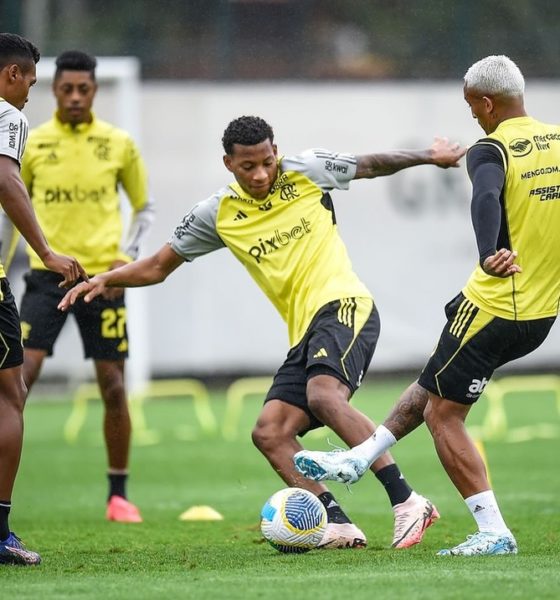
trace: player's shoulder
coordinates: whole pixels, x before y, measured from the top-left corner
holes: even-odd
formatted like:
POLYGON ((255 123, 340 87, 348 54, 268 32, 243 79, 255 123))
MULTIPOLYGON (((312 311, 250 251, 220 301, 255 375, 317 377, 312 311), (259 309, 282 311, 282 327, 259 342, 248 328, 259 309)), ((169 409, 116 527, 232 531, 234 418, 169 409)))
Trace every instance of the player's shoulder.
POLYGON ((320 165, 321 169, 336 162, 343 164, 356 165, 357 160, 354 154, 334 152, 328 149, 319 147, 314 147, 303 150, 299 154, 291 156, 286 156, 281 159, 281 163, 283 170, 299 170, 306 167, 320 165))
POLYGON ((57 129, 56 124, 54 118, 46 121, 30 129, 28 143, 47 137, 50 137, 57 134, 57 129))
POLYGON ((0 120, 6 121, 23 120, 24 123, 27 124, 27 120, 24 114, 17 108, 4 99, 0 97, 0 120))
POLYGON ((489 136, 478 140, 468 148, 467 155, 469 158, 478 157, 500 156, 507 153, 506 147, 502 141, 496 138, 489 136))
POLYGON ((189 212, 190 213, 196 212, 197 213, 206 214, 215 213, 223 200, 232 196, 235 192, 228 187, 223 187, 204 199, 196 203, 189 212))
POLYGON ((302 151, 296 154, 283 156, 280 160, 281 165, 286 169, 292 166, 298 167, 297 165, 314 163, 325 158, 326 157, 333 156, 333 153, 327 149, 314 147, 302 150, 302 151))
POLYGON ((132 136, 125 130, 114 124, 96 117, 92 123, 91 134, 108 137, 119 140, 126 141, 132 140, 132 136))

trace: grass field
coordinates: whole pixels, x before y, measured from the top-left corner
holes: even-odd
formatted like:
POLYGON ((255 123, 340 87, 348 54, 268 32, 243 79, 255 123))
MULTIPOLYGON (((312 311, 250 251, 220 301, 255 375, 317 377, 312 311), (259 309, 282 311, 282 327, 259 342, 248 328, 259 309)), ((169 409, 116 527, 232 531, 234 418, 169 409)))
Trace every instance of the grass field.
MULTIPOLYGON (((558 472, 560 418, 553 394, 525 394, 507 400, 508 430, 547 432, 542 438, 514 443, 499 439, 484 443, 493 482, 505 518, 518 539, 519 555, 471 559, 435 557, 438 548, 457 543, 474 530, 474 522, 440 466, 424 427, 402 441, 393 453, 410 483, 437 505, 443 517, 430 529, 421 545, 406 551, 388 550, 392 531, 392 513, 384 492, 373 477, 367 477, 350 489, 334 483, 330 489, 370 540, 366 551, 313 551, 304 555, 281 555, 261 540, 258 524, 259 509, 270 494, 284 486, 250 442, 250 430, 260 407, 260 399, 252 397, 244 403, 237 440, 231 442, 199 430, 190 400, 160 399, 147 402, 144 415, 154 443, 133 445, 129 495, 141 508, 146 522, 132 526, 105 522, 105 456, 100 433, 101 405, 91 401, 84 426, 73 445, 64 441, 63 430, 71 410, 71 403, 33 398, 26 409, 26 433, 24 453, 16 488, 11 524, 31 548, 41 552, 44 564, 35 569, 0 568, 2 587, 11 597, 40 599, 91 598, 115 599, 130 598, 296 598, 411 599, 559 598, 560 585, 560 479, 558 472), (224 516, 223 522, 179 522, 178 515, 192 505, 210 505, 224 516)), ((354 402, 376 420, 381 420, 406 382, 364 386, 354 402)), ((210 402, 219 424, 225 416, 224 393, 215 393, 210 402)), ((483 399, 472 412, 470 424, 481 425, 487 405, 483 399)), ((308 447, 326 448, 326 438, 305 440, 308 447)))

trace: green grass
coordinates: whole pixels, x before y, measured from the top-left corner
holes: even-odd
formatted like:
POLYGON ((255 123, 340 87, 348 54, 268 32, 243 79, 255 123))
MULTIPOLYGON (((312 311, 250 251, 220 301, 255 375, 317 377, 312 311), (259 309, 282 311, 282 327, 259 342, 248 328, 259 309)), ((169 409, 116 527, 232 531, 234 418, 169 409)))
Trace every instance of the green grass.
MULTIPOLYGON (((101 405, 91 402, 86 421, 74 445, 64 442, 63 429, 71 410, 70 403, 32 400, 26 410, 26 433, 24 453, 16 488, 11 524, 31 548, 42 552, 43 564, 36 569, 0 568, 1 584, 11 597, 40 599, 89 598, 95 599, 150 598, 366 598, 370 599, 557 598, 560 587, 560 481, 558 475, 559 438, 537 439, 521 443, 487 442, 485 446, 495 490, 505 517, 518 539, 520 555, 471 559, 435 557, 438 548, 457 543, 474 530, 474 522, 441 468, 424 427, 396 446, 394 455, 411 484, 435 502, 443 517, 430 531, 421 545, 406 551, 387 550, 392 531, 392 514, 387 498, 373 477, 365 478, 349 490, 335 483, 330 487, 341 504, 368 536, 369 548, 359 551, 317 551, 302 555, 282 555, 261 540, 257 516, 267 496, 284 486, 250 442, 250 432, 261 402, 253 396, 244 405, 238 440, 227 442, 199 431, 190 400, 164 399, 148 402, 145 411, 147 426, 159 435, 158 444, 133 446, 129 494, 141 508, 145 522, 136 526, 104 522, 105 478, 105 453, 101 437, 101 405), (188 506, 210 505, 225 516, 220 522, 181 522, 177 518, 188 506), (186 425, 191 424, 192 440, 181 439, 186 425)), ((559 426, 560 418, 553 397, 527 394, 507 402, 511 428, 545 420, 559 426)), ((376 420, 382 420, 405 383, 369 386, 359 392, 354 403, 376 420)), ((211 403, 219 423, 224 418, 224 394, 216 394, 211 403)), ((483 401, 473 409, 470 423, 481 424, 486 406, 483 401)), ((326 439, 305 440, 308 447, 326 448, 326 439)))

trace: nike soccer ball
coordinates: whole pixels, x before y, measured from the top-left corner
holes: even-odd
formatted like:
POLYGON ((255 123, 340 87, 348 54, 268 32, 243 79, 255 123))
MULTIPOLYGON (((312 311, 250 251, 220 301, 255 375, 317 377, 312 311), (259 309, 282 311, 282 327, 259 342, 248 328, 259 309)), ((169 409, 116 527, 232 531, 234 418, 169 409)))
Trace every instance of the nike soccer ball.
POLYGON ((309 491, 298 488, 285 488, 272 495, 264 505, 261 511, 261 531, 265 539, 278 551, 286 553, 304 553, 316 547, 320 543, 327 526, 327 516, 326 509, 317 497, 309 491))

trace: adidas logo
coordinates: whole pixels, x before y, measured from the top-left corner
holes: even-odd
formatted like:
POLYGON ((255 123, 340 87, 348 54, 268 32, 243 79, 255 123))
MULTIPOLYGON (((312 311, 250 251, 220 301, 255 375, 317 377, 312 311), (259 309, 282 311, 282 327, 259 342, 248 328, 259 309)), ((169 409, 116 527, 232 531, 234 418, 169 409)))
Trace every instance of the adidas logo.
POLYGON ((234 221, 237 221, 246 219, 249 217, 243 211, 239 210, 234 218, 234 221))
POLYGON ((323 348, 321 348, 317 353, 313 355, 313 358, 324 358, 328 357, 328 355, 325 349, 323 348))
POLYGON ((480 505, 477 504, 474 509, 473 512, 474 513, 480 512, 480 511, 484 510, 484 507, 480 505))

